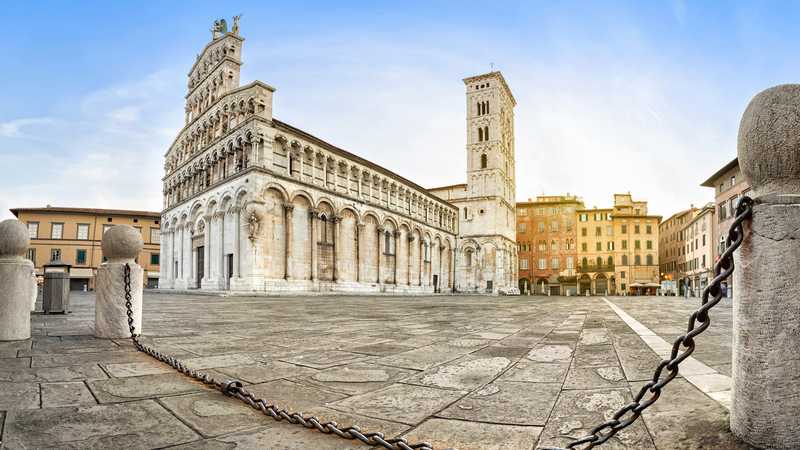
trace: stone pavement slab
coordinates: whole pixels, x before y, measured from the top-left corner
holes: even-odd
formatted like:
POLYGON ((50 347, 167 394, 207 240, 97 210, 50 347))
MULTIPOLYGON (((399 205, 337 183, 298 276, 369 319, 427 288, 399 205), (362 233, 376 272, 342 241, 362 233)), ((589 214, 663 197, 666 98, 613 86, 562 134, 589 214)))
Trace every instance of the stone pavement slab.
MULTIPOLYGON (((278 405, 345 425, 358 424, 362 429, 434 442, 436 449, 530 449, 565 444, 610 417, 652 374, 663 352, 684 326, 694 304, 681 299, 654 297, 587 297, 382 296, 252 297, 220 297, 145 293, 146 342, 221 380, 240 379, 252 393, 278 405), (610 303, 637 320, 631 327, 610 307, 610 303)), ((135 350, 128 339, 100 340, 93 337, 93 294, 73 293, 73 313, 65 316, 33 316, 34 337, 26 342, 0 344, 0 388, 0 438, 8 449, 52 446, 68 448, 179 448, 368 449, 359 443, 275 421, 239 401, 196 382, 135 350)), ((701 448, 705 450, 744 449, 727 430, 729 390, 719 390, 730 367, 730 305, 721 304, 714 310, 712 327, 699 339, 694 363, 688 360, 660 398, 633 426, 608 441, 602 448, 635 449, 701 448), (708 394, 689 383, 693 378, 708 394)))
POLYGON ((87 448, 108 449, 120 448, 133 449, 145 449, 158 448, 195 440, 199 436, 153 400, 145 400, 131 403, 82 407, 49 408, 33 410, 9 410, 4 431, 4 448, 11 450, 37 448, 83 449, 87 448))

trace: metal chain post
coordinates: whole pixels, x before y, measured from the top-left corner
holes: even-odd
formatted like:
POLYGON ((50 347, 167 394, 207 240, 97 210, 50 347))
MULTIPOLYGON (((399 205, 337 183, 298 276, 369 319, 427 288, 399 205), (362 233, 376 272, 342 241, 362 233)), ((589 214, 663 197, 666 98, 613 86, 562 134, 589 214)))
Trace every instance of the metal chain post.
POLYGON ((387 439, 383 433, 377 432, 362 432, 358 426, 347 426, 343 427, 332 421, 321 422, 319 418, 280 408, 264 399, 257 398, 245 389, 239 380, 228 380, 224 382, 219 382, 206 373, 186 367, 183 362, 173 357, 164 354, 140 342, 139 337, 135 332, 131 299, 131 287, 130 266, 126 264, 124 270, 125 304, 127 311, 127 318, 132 342, 137 350, 147 354, 156 359, 167 364, 180 372, 207 385, 219 390, 224 394, 238 399, 277 421, 285 420, 290 423, 300 425, 309 429, 314 428, 325 434, 334 434, 342 438, 352 440, 356 439, 369 446, 380 446, 388 450, 433 450, 432 445, 426 442, 416 443, 409 443, 403 438, 397 438, 387 439))

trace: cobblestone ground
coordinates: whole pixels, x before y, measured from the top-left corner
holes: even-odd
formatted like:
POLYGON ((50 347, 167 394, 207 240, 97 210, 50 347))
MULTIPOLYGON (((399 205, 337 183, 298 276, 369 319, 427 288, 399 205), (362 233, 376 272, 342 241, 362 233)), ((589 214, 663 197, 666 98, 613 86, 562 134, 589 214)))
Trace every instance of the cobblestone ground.
MULTIPOLYGON (((345 424, 355 423, 366 430, 431 442, 436 449, 519 450, 562 445, 607 418, 649 379, 666 344, 681 332, 697 300, 657 297, 611 298, 438 296, 434 297, 353 297, 269 298, 190 296, 145 293, 144 332, 147 342, 216 377, 241 379, 251 392, 286 407, 345 424)), ((93 339, 93 295, 73 294, 73 313, 66 316, 33 316, 35 338, 26 342, 0 343, 0 427, 5 448, 242 448, 339 450, 368 448, 360 444, 275 421, 135 351, 129 342, 93 339)), ((641 420, 602 447, 612 449, 744 449, 728 432, 731 319, 729 302, 714 310, 712 328, 698 340, 697 360, 689 360, 686 375, 674 380, 641 420)))

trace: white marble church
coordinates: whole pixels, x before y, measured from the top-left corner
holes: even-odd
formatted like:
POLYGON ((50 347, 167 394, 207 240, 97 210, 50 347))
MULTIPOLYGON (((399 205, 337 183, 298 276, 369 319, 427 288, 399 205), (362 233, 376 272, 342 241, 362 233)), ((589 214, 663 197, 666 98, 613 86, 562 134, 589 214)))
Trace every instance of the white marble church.
POLYGON ((229 32, 225 21, 216 21, 212 39, 202 51, 189 72, 185 124, 166 153, 162 220, 160 288, 180 290, 194 289, 254 292, 315 291, 417 293, 448 292, 514 292, 517 278, 515 222, 514 99, 500 71, 464 79, 467 95, 467 183, 428 190, 397 174, 273 117, 273 87, 259 81, 239 84, 243 40, 236 17, 229 32))

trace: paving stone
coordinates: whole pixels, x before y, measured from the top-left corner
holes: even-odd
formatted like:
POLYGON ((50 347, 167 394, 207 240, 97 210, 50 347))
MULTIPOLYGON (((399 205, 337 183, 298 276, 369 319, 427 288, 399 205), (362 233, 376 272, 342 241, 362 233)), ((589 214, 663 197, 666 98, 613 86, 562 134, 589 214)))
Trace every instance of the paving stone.
POLYGON ((54 382, 78 380, 99 380, 108 378, 98 365, 94 364, 84 364, 86 365, 55 367, 18 369, 14 370, 4 369, 0 369, 0 382, 54 382))
POLYGON ((229 355, 210 356, 185 359, 184 364, 191 369, 200 369, 219 368, 235 366, 240 366, 256 364, 258 361, 250 356, 241 354, 227 354, 229 355))
MULTIPOLYGON (((611 389, 562 391, 551 414, 550 419, 542 432, 537 448, 550 447, 564 447, 572 440, 589 434, 590 429, 611 418, 617 410, 630 402, 632 397, 629 391, 625 389, 611 389)), ((603 447, 614 449, 625 449, 636 450, 655 449, 648 433, 642 422, 638 421, 621 431, 612 439, 606 442, 603 447)))
POLYGON ((0 368, 5 369, 28 368, 31 366, 31 357, 13 357, 11 358, 0 358, 0 368))
POLYGON ((622 371, 618 366, 604 367, 576 367, 571 367, 563 386, 564 389, 589 389, 607 387, 615 387, 628 385, 622 371))
POLYGON ((329 403, 345 398, 345 394, 334 392, 316 387, 283 380, 278 380, 246 387, 248 391, 258 398, 262 398, 280 407, 294 411, 299 412, 326 405, 329 403))
POLYGON ((121 378, 126 377, 147 375, 169 373, 175 373, 175 369, 161 362, 154 360, 145 362, 109 364, 103 365, 104 369, 113 377, 121 378))
POLYGON ((577 345, 575 352, 575 367, 593 367, 614 366, 619 364, 617 354, 612 345, 593 345, 589 346, 581 345, 577 345))
POLYGON ((209 389, 199 382, 179 373, 171 373, 122 378, 113 378, 105 380, 93 381, 88 383, 91 390, 100 403, 108 403, 121 402, 139 399, 194 392, 209 389))
POLYGON ((6 449, 54 448, 67 449, 82 449, 86 448, 105 449, 125 448, 130 449, 143 449, 156 448, 188 442, 198 438, 196 434, 153 400, 111 405, 99 405, 84 407, 50 408, 26 411, 12 411, 7 418, 4 432, 6 449))
MULTIPOLYGON (((36 356, 54 354, 91 353, 110 351, 118 351, 125 350, 111 340, 95 339, 60 341, 55 342, 49 341, 34 343, 31 349, 27 350, 23 350, 18 353, 18 356, 36 356)), ((129 350, 134 352, 133 346, 129 350)))
POLYGON ((402 384, 394 384, 384 389, 350 397, 333 403, 329 406, 330 408, 411 425, 418 423, 427 417, 437 412, 466 394, 466 391, 458 391, 438 389, 427 387, 402 384))
POLYGON ((313 375, 303 378, 303 382, 319 386, 324 389, 351 394, 357 394, 380 389, 418 373, 416 371, 373 364, 355 363, 345 366, 335 367, 321 371, 313 375))
POLYGON ((37 383, 0 382, 0 410, 25 409, 35 409, 40 407, 40 389, 37 383))
POLYGON ((272 424, 273 419, 251 408, 237 399, 226 396, 219 392, 206 392, 196 394, 176 396, 165 398, 159 400, 166 408, 205 437, 215 436, 272 424))
POLYGON ((520 347, 502 346, 498 344, 488 346, 470 354, 473 356, 478 357, 501 357, 516 361, 526 355, 530 350, 530 348, 524 347, 520 347))
POLYGON ((655 370, 662 359, 650 349, 638 350, 628 350, 624 347, 617 346, 617 350, 619 357, 620 363, 627 379, 630 381, 637 380, 647 380, 651 379, 655 370))
POLYGON ((583 345, 587 346, 594 345, 610 344, 610 342, 607 331, 601 328, 594 329, 593 327, 589 329, 585 329, 581 332, 579 340, 579 345, 583 345))
POLYGON ((217 370, 229 378, 232 378, 253 384, 262 383, 283 378, 289 378, 307 376, 318 372, 317 370, 307 367, 299 366, 275 360, 260 363, 255 365, 244 366, 224 367, 217 370))
POLYGON ((143 362, 152 360, 151 357, 142 353, 122 350, 120 351, 92 352, 93 353, 78 353, 63 355, 56 354, 52 355, 33 356, 31 366, 35 368, 40 367, 57 367, 75 365, 80 365, 94 363, 108 364, 115 363, 143 362))
POLYGON ((19 352, 22 351, 28 350, 31 348, 33 340, 29 339, 30 340, 16 341, 4 342, 0 342, 0 358, 13 358, 17 357, 19 352))
POLYGON ((549 363, 556 362, 570 362, 573 355, 573 347, 569 345, 557 344, 541 344, 543 345, 538 345, 528 353, 527 358, 532 361, 549 363))
POLYGON ((440 388, 462 390, 470 390, 488 382, 496 377, 512 363, 508 358, 496 357, 478 358, 469 356, 458 360, 447 363, 406 379, 404 383, 417 384, 440 388))
POLYGON ((319 369, 323 369, 335 366, 348 364, 353 362, 366 360, 371 358, 361 354, 335 350, 333 351, 322 351, 306 353, 300 355, 287 358, 282 358, 283 361, 294 364, 319 369))
POLYGON ((47 408, 54 407, 75 406, 96 405, 97 403, 94 397, 83 382, 61 382, 57 383, 41 383, 42 407, 47 408))
POLYGON ((570 365, 567 363, 540 363, 529 361, 523 359, 500 377, 500 380, 507 381, 514 381, 538 383, 563 383, 570 365))
POLYGON ((376 359, 374 362, 384 365, 419 370, 424 370, 434 366, 448 362, 458 358, 467 352, 463 353, 454 351, 452 347, 440 345, 431 345, 421 348, 376 359))
POLYGON ((399 436, 404 432, 409 429, 409 425, 377 419, 340 411, 326 407, 310 408, 304 413, 317 417, 322 422, 329 421, 333 421, 342 426, 358 426, 364 432, 380 432, 390 438, 399 436))
POLYGON ((535 425, 544 426, 552 408, 560 391, 561 385, 557 383, 533 383, 497 381, 481 388, 467 396, 437 415, 442 417, 481 422, 499 423, 517 425, 535 425))
POLYGON ((415 347, 413 347, 390 342, 376 344, 366 345, 351 348, 350 351, 357 353, 361 353, 370 355, 383 356, 390 355, 411 350, 415 347))
POLYGON ((529 450, 534 446, 541 431, 541 427, 527 427, 497 424, 490 424, 440 419, 429 419, 405 436, 408 440, 413 442, 422 441, 429 442, 437 449, 470 450, 529 450))

